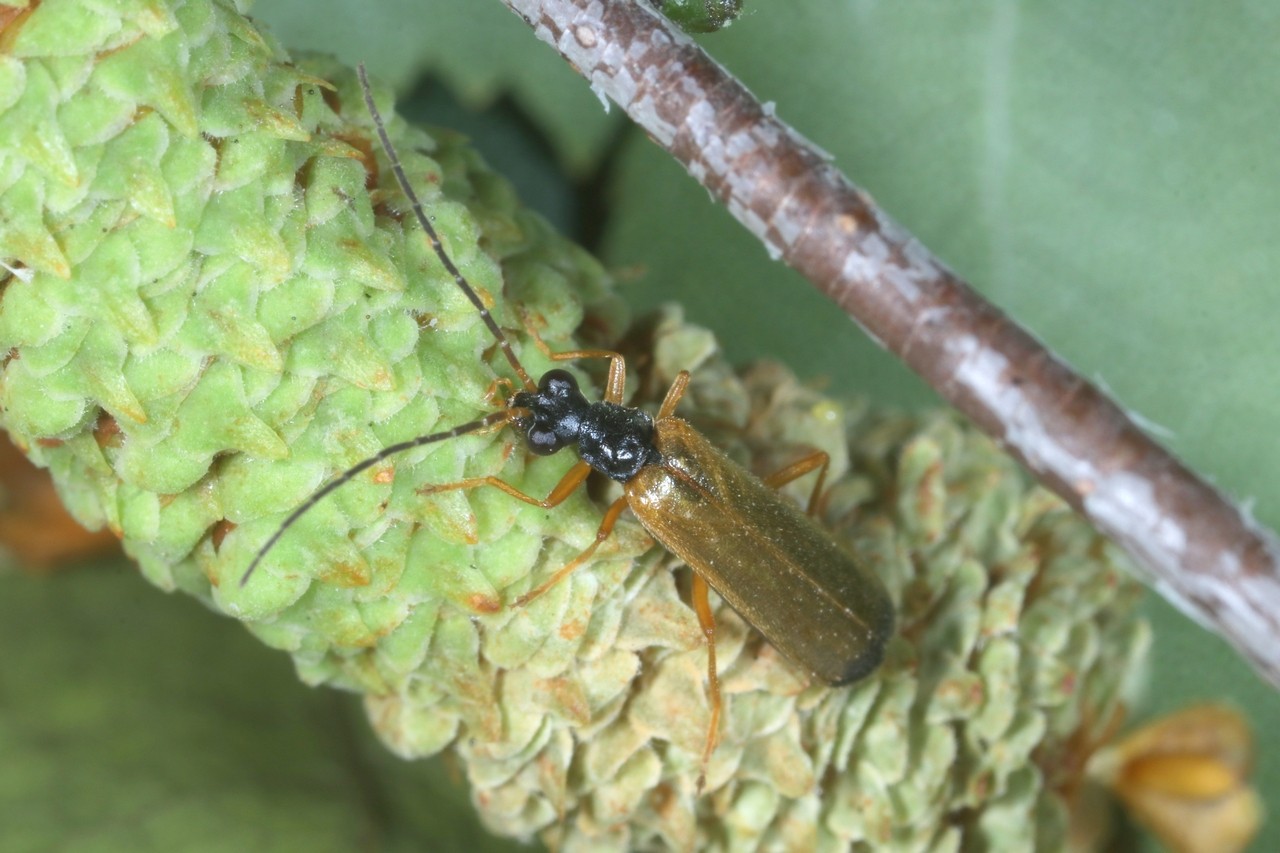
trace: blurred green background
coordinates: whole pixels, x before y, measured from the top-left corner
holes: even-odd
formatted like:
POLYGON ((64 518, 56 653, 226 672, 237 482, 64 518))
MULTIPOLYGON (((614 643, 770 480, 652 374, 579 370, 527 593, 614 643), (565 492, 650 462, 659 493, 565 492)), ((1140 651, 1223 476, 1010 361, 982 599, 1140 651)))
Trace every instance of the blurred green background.
MULTIPOLYGON (((957 271, 1130 409, 1159 427, 1166 444, 1273 528, 1280 527, 1280 399, 1275 380, 1280 364, 1280 163, 1275 143, 1280 86, 1280 2, 1255 0, 1226 5, 1174 0, 1161 4, 976 2, 950 5, 931 0, 752 0, 740 22, 700 41, 957 271)), ((456 774, 443 762, 404 766, 373 745, 355 700, 295 684, 286 661, 189 601, 163 598, 120 562, 48 581, 0 574, 0 806, 0 849, 195 850, 509 849, 477 828, 456 774)), ((305 0, 260 0, 252 11, 289 49, 329 51, 396 84, 410 116, 465 130, 530 203, 603 256, 637 310, 678 299, 692 321, 714 328, 733 359, 778 358, 837 395, 866 395, 887 406, 934 405, 932 394, 795 274, 778 264, 615 109, 607 114, 582 80, 496 0, 384 0, 366 4, 305 0)), ((1153 597, 1147 607, 1156 629, 1152 677, 1141 718, 1212 697, 1246 709, 1259 736, 1257 783, 1274 815, 1280 807, 1280 700, 1226 646, 1153 597)), ((1280 826, 1272 819, 1253 850, 1280 850, 1280 826)))

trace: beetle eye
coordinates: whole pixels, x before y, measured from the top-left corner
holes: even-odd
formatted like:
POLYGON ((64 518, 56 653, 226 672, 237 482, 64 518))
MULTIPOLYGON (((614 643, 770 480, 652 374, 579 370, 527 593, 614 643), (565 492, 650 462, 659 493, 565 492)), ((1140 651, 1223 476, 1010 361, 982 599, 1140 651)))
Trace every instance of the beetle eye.
POLYGON ((553 369, 544 374, 540 381, 540 390, 557 398, 564 398, 569 396, 577 390, 576 379, 565 370, 553 369))
POLYGON ((531 426, 526 434, 526 438, 529 448, 533 453, 544 456, 553 454, 560 449, 561 444, 554 430, 539 425, 531 426))

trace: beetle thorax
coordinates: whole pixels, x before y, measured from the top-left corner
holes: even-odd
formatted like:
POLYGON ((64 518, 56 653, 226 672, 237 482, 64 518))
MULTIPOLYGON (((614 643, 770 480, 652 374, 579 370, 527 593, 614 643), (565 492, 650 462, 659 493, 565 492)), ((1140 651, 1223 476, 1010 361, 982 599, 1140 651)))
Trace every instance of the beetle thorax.
POLYGON ((643 466, 660 461, 661 457, 654 444, 654 423, 652 417, 642 410, 607 402, 588 403, 572 375, 562 370, 553 370, 542 376, 537 392, 520 392, 511 397, 510 406, 529 409, 529 415, 516 419, 516 425, 524 432, 529 449, 538 455, 549 455, 570 444, 577 443, 579 456, 594 469, 617 481, 624 482, 631 479, 643 466))
POLYGON ((654 444, 654 423, 652 417, 642 410, 605 402, 590 404, 587 416, 582 421, 578 439, 578 450, 580 457, 596 470, 617 481, 624 482, 630 480, 643 466, 661 461, 661 457, 654 444))

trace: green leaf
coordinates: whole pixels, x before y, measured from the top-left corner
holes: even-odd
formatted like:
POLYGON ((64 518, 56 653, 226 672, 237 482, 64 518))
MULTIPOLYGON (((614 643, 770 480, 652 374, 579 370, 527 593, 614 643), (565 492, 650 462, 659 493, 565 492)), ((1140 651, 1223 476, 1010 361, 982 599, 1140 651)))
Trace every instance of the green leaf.
POLYGON ((476 110, 490 107, 502 96, 511 95, 552 142, 563 163, 577 173, 593 167, 603 154, 603 149, 625 117, 615 108, 606 114, 603 104, 555 52, 532 36, 529 27, 496 0, 385 0, 356 9, 339 3, 319 3, 308 0, 275 0, 257 5, 254 12, 289 48, 332 52, 353 65, 363 61, 371 71, 404 91, 425 71, 433 71, 445 80, 462 100, 476 110))
MULTIPOLYGON (((1228 11, 1185 2, 1150 7, 1091 2, 1066 5, 812 2, 762 4, 711 44, 714 54, 878 199, 890 212, 995 302, 1141 416, 1169 431, 1172 449, 1241 501, 1256 500, 1260 521, 1280 528, 1280 443, 1274 442, 1280 395, 1268 392, 1280 354, 1280 292, 1273 280, 1280 263, 1280 159, 1274 156, 1272 121, 1257 95, 1280 91, 1280 67, 1272 48, 1280 31, 1280 8, 1251 3, 1228 11)), ((776 262, 654 146, 636 139, 623 155, 605 255, 618 264, 643 264, 649 273, 634 294, 642 305, 679 297, 694 321, 711 324, 739 357, 780 356, 845 388, 904 403, 921 403, 927 394, 794 274, 776 262)))
POLYGON ((442 761, 403 763, 374 741, 356 700, 331 690, 311 690, 298 683, 286 658, 263 647, 232 621, 219 618, 186 597, 163 595, 144 583, 129 565, 117 561, 47 578, 0 574, 0 647, 6 650, 0 678, 0 817, 6 850, 184 851, 241 850, 273 851, 432 850, 507 851, 526 848, 493 839, 478 825, 465 793, 442 761))
POLYGON ((1280 740, 1280 695, 1272 686, 1261 681, 1225 641, 1192 623, 1168 604, 1154 595, 1149 595, 1143 613, 1151 622, 1155 639, 1151 652, 1152 683, 1146 692, 1146 701, 1141 710, 1143 719, 1155 718, 1201 702, 1225 702, 1245 712, 1252 727, 1257 749, 1254 753, 1254 786, 1262 798, 1266 811, 1260 833, 1248 849, 1258 853, 1280 849, 1280 740))

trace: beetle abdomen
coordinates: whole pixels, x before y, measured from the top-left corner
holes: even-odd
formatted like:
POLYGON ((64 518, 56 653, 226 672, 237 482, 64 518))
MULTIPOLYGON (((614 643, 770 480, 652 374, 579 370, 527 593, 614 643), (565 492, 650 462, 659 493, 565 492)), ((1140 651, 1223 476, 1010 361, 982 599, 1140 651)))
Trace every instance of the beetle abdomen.
POLYGON ((893 606, 883 582, 833 541, 829 534, 784 498, 736 464, 681 419, 665 418, 656 423, 656 444, 664 461, 642 468, 625 486, 630 508, 655 538, 683 560, 773 645, 796 664, 830 685, 842 685, 867 675, 880 664, 894 623, 893 606))

